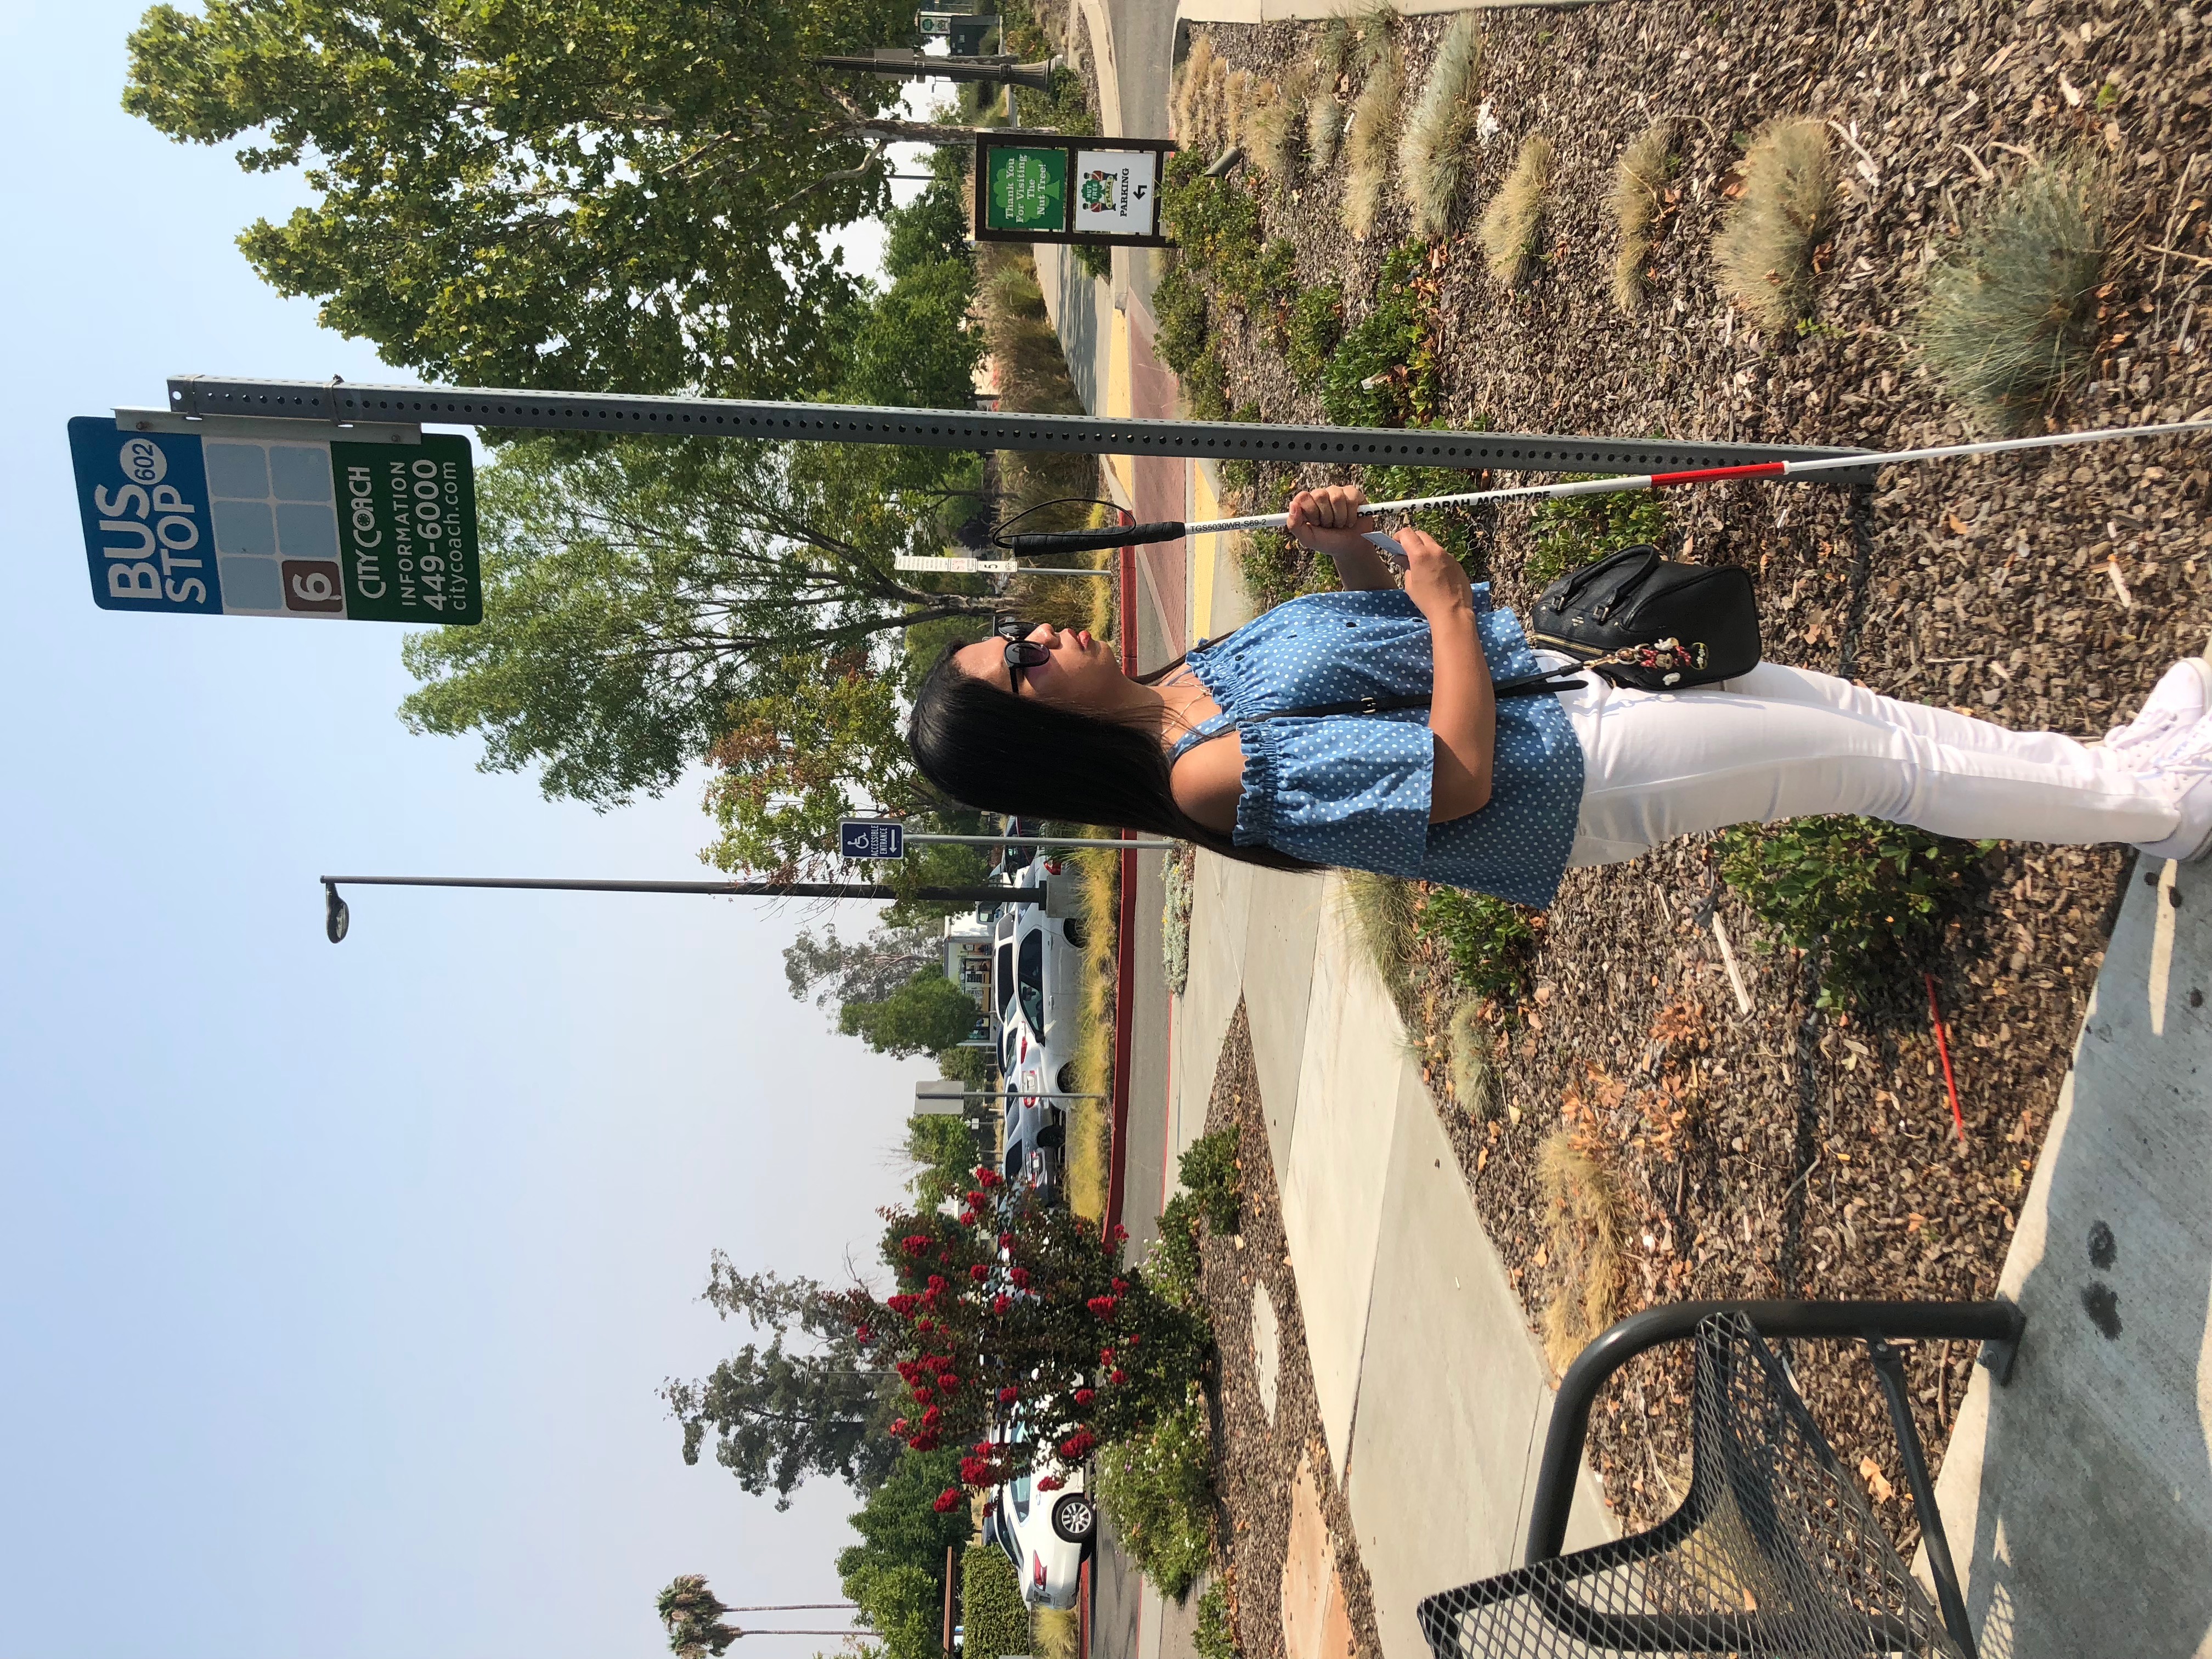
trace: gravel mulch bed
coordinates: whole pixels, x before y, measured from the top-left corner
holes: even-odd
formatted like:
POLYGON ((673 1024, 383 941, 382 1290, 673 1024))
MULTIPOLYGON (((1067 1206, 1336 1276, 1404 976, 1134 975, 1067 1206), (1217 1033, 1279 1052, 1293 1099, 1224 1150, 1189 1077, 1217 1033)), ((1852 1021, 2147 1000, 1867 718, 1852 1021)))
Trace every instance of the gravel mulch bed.
MULTIPOLYGON (((2049 0, 1728 5, 1694 14, 1626 0, 1577 12, 1500 14, 1489 24, 1480 94, 1498 121, 1434 258, 1437 345, 1450 425, 1905 447, 1972 436, 1918 362, 1907 337, 1922 271, 1960 233, 1994 173, 2078 145, 2103 155, 2115 189, 2098 360, 2057 414, 2070 428, 2184 418, 2212 407, 2212 356, 2197 346, 2212 304, 2211 15, 2049 0), (1829 120, 1845 186, 1810 325, 1785 339, 1761 336, 1719 300, 1707 258, 1747 134, 1784 113, 1829 120), (1608 297, 1613 232, 1602 204, 1619 149, 1659 115, 1681 119, 1680 198, 1655 250, 1649 306, 1625 319, 1608 297), (1542 274, 1511 295, 1490 278, 1465 228, 1533 131, 1559 146, 1542 274)), ((1818 962, 1759 953, 1759 927, 1717 883, 1709 844, 1692 841, 1625 866, 1571 874, 1544 930, 1527 1018, 1503 1036, 1504 1115, 1476 1122, 1439 1094, 1478 1205, 1536 1321, 1552 1292, 1533 1152, 1563 1121, 1587 1138, 1617 1177, 1629 1223, 1625 1308, 1692 1296, 1966 1297, 1990 1294, 2133 857, 2124 850, 2005 846, 1986 860, 1978 897, 1933 960, 1967 1127, 1957 1146, 1917 970, 1845 1018, 1814 1012, 1818 962), (1750 976, 1753 1010, 1739 1012, 1710 922, 1717 911, 1750 976)), ((2017 726, 2094 734, 2124 718, 2170 660, 2203 648, 2212 627, 2212 450, 2167 441, 1892 471, 1875 491, 1727 486, 1674 498, 1670 552, 1748 568, 1758 582, 1771 656, 2017 726)), ((1689 1450, 1682 1369, 1645 1361, 1602 1407, 1593 1452, 1624 1522, 1646 1523, 1672 1507, 1689 1450)), ((1356 319, 1406 222, 1394 204, 1376 236, 1354 244, 1337 221, 1340 171, 1279 194, 1260 186, 1269 233, 1296 241, 1302 282, 1343 282, 1356 319)), ((1908 1548, 1917 1533, 1872 1376, 1856 1354, 1800 1351, 1797 1375, 1847 1464, 1871 1455, 1881 1508, 1908 1548)), ((1321 417, 1285 369, 1273 318, 1216 307, 1232 406, 1254 401, 1275 422, 1321 417)), ((1912 1358, 1923 1432, 1940 1451, 1970 1371, 1958 1346, 1912 1358)), ((1313 46, 1310 25, 1212 30, 1231 64, 1271 75, 1313 46)), ((1486 528, 1498 599, 1525 609, 1526 512, 1505 510, 1486 528)), ((1424 1042, 1450 1009, 1440 963, 1426 962, 1412 1011, 1424 1042)), ((1408 88, 1418 88, 1443 20, 1405 22, 1408 88)))
POLYGON ((1221 1357, 1216 1406, 1217 1482, 1225 1513, 1221 1535, 1235 1626, 1242 1659, 1287 1659, 1281 1626, 1281 1586, 1289 1540, 1292 1486, 1302 1458, 1310 1458, 1358 1648, 1358 1659, 1379 1659, 1381 1650, 1370 1584, 1358 1557, 1349 1509, 1331 1465, 1322 1427, 1261 1107, 1245 1010, 1240 1001, 1218 1061, 1205 1122, 1208 1134, 1234 1128, 1240 1139, 1241 1232, 1231 1240, 1206 1236, 1202 1244, 1202 1293, 1213 1321, 1221 1357), (1255 1285, 1264 1285, 1278 1316, 1279 1352, 1274 1417, 1271 1423, 1261 1401, 1250 1344, 1255 1285))

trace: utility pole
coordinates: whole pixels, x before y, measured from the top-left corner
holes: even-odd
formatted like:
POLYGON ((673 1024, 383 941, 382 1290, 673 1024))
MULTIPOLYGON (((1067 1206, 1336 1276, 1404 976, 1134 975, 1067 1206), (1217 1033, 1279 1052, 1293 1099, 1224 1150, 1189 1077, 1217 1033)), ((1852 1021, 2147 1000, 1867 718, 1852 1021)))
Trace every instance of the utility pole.
POLYGON ((817 67, 915 80, 936 79, 1023 87, 1042 93, 1051 89, 1051 72, 1060 63, 1059 58, 1028 64, 1018 64, 1011 54, 964 57, 931 56, 910 48, 877 48, 871 57, 824 56, 811 60, 817 67))

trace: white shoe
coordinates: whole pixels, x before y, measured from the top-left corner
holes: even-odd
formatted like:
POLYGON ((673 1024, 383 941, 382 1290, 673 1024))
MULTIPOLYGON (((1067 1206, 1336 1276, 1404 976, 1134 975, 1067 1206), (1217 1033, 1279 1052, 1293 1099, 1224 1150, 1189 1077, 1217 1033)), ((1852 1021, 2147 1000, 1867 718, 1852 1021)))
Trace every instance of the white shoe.
POLYGON ((2131 722, 2109 731, 2103 746, 2124 763, 2140 769, 2148 765, 2156 751, 2203 719, 2212 707, 2212 662, 2200 656, 2177 661, 2163 676, 2131 722))
POLYGON ((2173 833, 2160 841, 2137 844, 2138 850, 2149 856, 2191 862, 2212 852, 2212 718, 2203 718, 2175 733, 2136 767, 2137 776, 2177 810, 2181 818, 2173 833))

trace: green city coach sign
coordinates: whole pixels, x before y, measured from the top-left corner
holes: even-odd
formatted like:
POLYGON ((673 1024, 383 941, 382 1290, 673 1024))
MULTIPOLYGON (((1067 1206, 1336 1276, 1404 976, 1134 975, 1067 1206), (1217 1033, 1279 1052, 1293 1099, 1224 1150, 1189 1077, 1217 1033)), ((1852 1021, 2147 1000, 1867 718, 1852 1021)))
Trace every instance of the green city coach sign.
POLYGON ((124 430, 112 416, 71 419, 69 433, 94 599, 104 609, 150 612, 469 624, 483 618, 471 447, 465 437, 434 434, 408 443, 369 443, 303 434, 290 422, 268 437, 237 423, 201 431, 124 430))

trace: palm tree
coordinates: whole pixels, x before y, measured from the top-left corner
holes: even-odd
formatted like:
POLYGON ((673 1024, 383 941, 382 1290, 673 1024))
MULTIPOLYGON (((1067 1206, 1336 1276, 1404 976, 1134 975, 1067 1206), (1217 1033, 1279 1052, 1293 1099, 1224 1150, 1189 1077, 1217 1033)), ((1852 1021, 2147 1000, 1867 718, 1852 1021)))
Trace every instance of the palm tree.
POLYGON ((678 1659, 719 1659, 735 1641, 748 1634, 850 1636, 854 1631, 747 1630, 723 1622, 723 1615, 733 1612, 854 1609, 850 1602, 820 1604, 780 1604, 732 1607, 720 1602, 708 1589, 703 1575, 679 1575, 660 1592, 656 1603, 657 1613, 669 1633, 670 1648, 678 1659))

